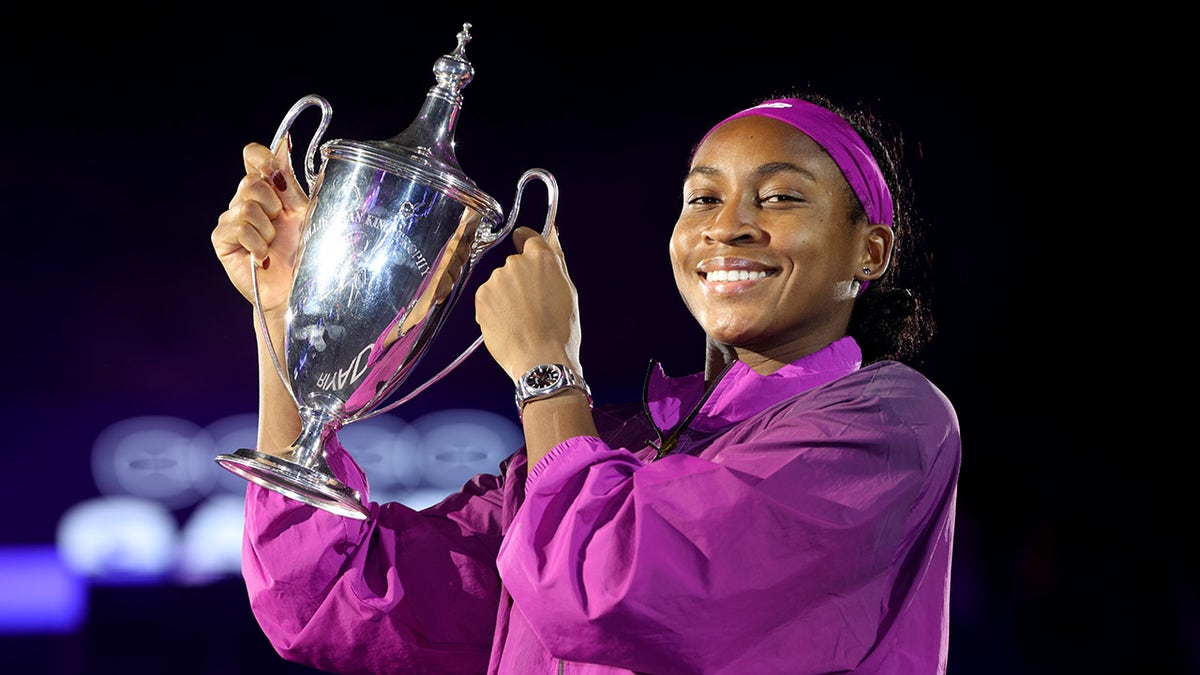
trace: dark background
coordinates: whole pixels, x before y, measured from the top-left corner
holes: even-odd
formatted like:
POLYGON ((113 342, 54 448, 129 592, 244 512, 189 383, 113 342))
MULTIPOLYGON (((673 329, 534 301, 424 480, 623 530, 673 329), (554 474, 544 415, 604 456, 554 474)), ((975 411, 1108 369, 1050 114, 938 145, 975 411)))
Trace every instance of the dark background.
MULTIPOLYGON (((432 62, 452 49, 463 21, 474 24, 467 54, 477 73, 465 92, 456 153, 465 172, 510 211, 518 176, 531 166, 549 169, 559 181, 561 237, 581 299, 586 373, 600 402, 634 395, 650 357, 678 374, 700 368, 703 340, 675 293, 666 253, 688 150, 714 122, 766 95, 809 86, 848 103, 864 101, 904 128, 916 207, 928 224, 940 330, 922 368, 958 407, 964 442, 952 592, 950 674, 1163 673, 1200 672, 1200 621, 1193 537, 1170 524, 1185 502, 1182 466, 1141 446, 1125 428, 1137 420, 1120 384, 1153 354, 1136 348, 1112 359, 1145 318, 1138 298, 1120 300, 1122 321, 1098 321, 1134 274, 1118 262, 1131 245, 1125 226, 1079 206, 1132 199, 1112 179, 1135 169, 1106 156, 1093 126, 1114 72, 1112 43, 1077 37, 1072 49, 1061 48, 1064 28, 1002 16, 931 23, 805 16, 793 7, 724 8, 653 19, 618 8, 534 10, 280 5, 274 8, 159 10, 148 7, 62 11, 50 6, 4 26, 5 90, 0 212, 8 245, 2 279, 8 302, 2 411, 7 433, 5 493, 14 509, 0 527, 0 545, 49 543, 65 509, 96 494, 87 459, 97 433, 120 418, 172 414, 199 424, 254 409, 256 390, 251 309, 228 285, 208 238, 242 174, 241 147, 251 140, 267 143, 287 110, 304 94, 321 94, 335 110, 325 139, 387 139, 410 122, 432 82, 432 62)), ((0 670, 7 672, 241 673, 306 672, 277 659, 253 623, 237 580, 201 588, 95 588, 87 624, 80 634, 0 638, 0 670)), ((409 404, 405 416, 466 405, 511 415, 511 384, 482 352, 409 404)), ((544 199, 534 183, 521 209, 521 223, 540 228, 544 199)), ((298 154, 313 131, 316 113, 309 110, 293 128, 298 154)), ((482 266, 508 251, 504 241, 482 266)))

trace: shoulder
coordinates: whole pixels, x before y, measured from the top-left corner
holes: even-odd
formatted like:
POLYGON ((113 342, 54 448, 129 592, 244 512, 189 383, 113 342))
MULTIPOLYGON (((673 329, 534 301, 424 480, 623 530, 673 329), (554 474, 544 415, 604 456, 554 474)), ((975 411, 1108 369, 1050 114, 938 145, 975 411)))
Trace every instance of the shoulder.
POLYGON ((910 366, 896 361, 881 361, 869 365, 791 399, 776 407, 773 424, 819 425, 823 429, 838 429, 841 439, 856 438, 893 451, 903 447, 919 448, 922 455, 939 454, 947 450, 956 456, 959 452, 960 432, 956 410, 946 395, 924 375, 910 366))
POLYGON ((909 365, 896 361, 886 360, 874 363, 859 370, 856 374, 864 379, 864 394, 883 397, 901 404, 912 404, 923 410, 935 412, 957 417, 952 403, 942 390, 938 387, 923 374, 909 365))
POLYGON ((893 431, 892 443, 905 439, 919 449, 927 465, 949 461, 949 466, 957 466, 961 452, 961 437, 957 413, 952 403, 942 390, 916 369, 896 361, 880 361, 865 367, 854 373, 861 382, 851 386, 862 386, 861 402, 865 409, 893 431))
POLYGON ((817 388, 810 392, 815 402, 822 404, 851 403, 881 411, 886 411, 903 419, 942 418, 957 425, 957 414, 952 403, 942 390, 919 371, 901 362, 888 360, 873 363, 817 388))

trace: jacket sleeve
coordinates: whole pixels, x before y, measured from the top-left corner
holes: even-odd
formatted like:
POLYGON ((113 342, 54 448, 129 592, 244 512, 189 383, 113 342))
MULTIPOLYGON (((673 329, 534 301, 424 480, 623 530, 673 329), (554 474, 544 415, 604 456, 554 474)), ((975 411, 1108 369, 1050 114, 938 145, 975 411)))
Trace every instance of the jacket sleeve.
MULTIPOLYGON (((370 503, 370 515, 365 521, 338 516, 252 484, 247 489, 243 550, 243 572, 253 613, 277 652, 285 658, 331 672, 482 672, 486 667, 496 620, 500 585, 495 560, 501 537, 502 478, 481 475, 437 505, 419 512, 397 503, 370 503)), ((365 478, 333 437, 329 445, 330 464, 338 477, 365 493, 365 478)))
POLYGON ((904 562, 909 553, 920 567, 919 541, 910 533, 933 527, 957 472, 957 458, 949 458, 934 479, 919 433, 905 425, 880 420, 881 410, 849 401, 841 408, 785 414, 758 428, 727 433, 718 454, 671 455, 649 464, 594 437, 577 437, 560 444, 530 470, 525 499, 501 548, 498 565, 506 587, 544 644, 557 657, 657 673, 741 672, 753 662, 755 672, 846 672, 862 661, 903 594, 901 576, 915 574, 904 562))

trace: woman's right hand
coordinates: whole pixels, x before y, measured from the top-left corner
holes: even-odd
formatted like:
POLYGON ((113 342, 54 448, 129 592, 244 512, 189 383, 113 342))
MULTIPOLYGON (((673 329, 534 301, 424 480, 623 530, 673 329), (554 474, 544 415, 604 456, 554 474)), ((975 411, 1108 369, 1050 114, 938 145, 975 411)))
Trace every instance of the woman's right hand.
POLYGON ((292 280, 300 228, 310 202, 297 181, 291 162, 289 137, 285 136, 275 155, 263 144, 251 143, 243 148, 243 157, 246 175, 240 182, 227 210, 219 216, 217 225, 210 236, 214 250, 234 286, 249 302, 254 303, 254 282, 251 275, 251 259, 258 269, 257 276, 260 307, 265 316, 283 312, 286 306, 292 280))

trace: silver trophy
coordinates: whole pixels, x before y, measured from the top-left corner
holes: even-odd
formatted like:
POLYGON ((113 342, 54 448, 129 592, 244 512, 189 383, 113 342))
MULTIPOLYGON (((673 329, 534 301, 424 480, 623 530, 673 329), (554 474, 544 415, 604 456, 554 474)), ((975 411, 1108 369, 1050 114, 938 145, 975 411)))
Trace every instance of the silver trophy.
POLYGON ((514 228, 524 186, 535 177, 546 184, 549 204, 543 234, 552 228, 558 201, 557 183, 547 171, 532 168, 520 177, 511 214, 505 223, 499 202, 480 190, 459 168, 454 151, 454 132, 461 106, 461 92, 475 72, 464 53, 471 25, 464 24, 455 50, 435 62, 436 83, 429 91, 418 115, 403 133, 384 141, 362 142, 338 139, 319 145, 332 113, 327 100, 313 94, 300 99, 285 116, 271 145, 276 149, 302 110, 315 106, 321 109, 321 120, 308 147, 304 165, 311 201, 302 229, 285 325, 286 370, 272 346, 261 306, 256 268, 251 264, 256 310, 274 366, 298 408, 304 428, 282 457, 245 449, 215 457, 221 466, 257 484, 333 513, 360 519, 368 517, 360 494, 333 476, 326 459, 327 437, 348 423, 364 420, 401 405, 449 373, 482 344, 482 335, 428 381, 385 406, 425 354, 461 294, 478 258, 514 228), (318 148, 323 159, 318 174, 315 158, 318 148))

